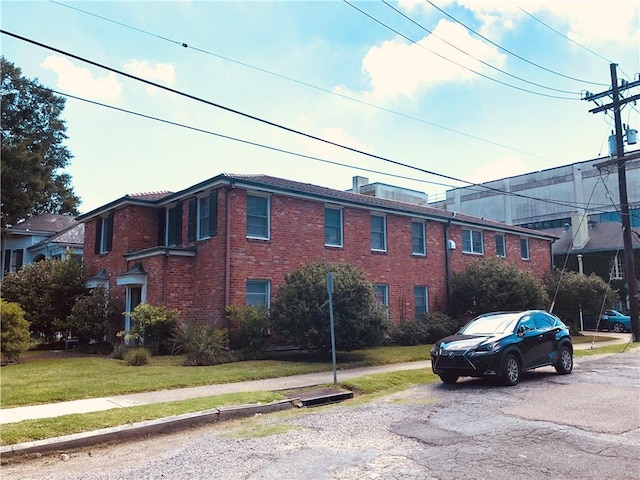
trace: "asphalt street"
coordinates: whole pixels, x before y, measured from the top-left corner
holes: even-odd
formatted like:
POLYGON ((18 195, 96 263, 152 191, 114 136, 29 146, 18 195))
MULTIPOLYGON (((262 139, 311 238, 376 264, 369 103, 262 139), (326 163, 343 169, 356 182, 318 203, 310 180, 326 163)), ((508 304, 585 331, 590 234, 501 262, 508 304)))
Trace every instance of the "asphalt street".
POLYGON ((465 379, 454 385, 433 384, 421 385, 365 403, 357 399, 325 407, 292 410, 195 428, 179 432, 112 445, 78 450, 6 465, 0 471, 5 479, 67 479, 212 479, 393 479, 600 479, 623 480, 640 478, 640 349, 634 348, 621 354, 579 358, 572 375, 558 376, 551 367, 525 374, 520 384, 507 388, 488 380, 465 379))

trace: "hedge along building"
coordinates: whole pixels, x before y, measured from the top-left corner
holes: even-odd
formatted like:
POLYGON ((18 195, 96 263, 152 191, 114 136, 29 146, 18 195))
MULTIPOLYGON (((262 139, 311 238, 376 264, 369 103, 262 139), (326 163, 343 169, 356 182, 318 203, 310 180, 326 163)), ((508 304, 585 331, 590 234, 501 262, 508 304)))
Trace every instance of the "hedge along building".
POLYGON ((264 175, 221 174, 176 193, 164 192, 124 196, 77 218, 85 224, 84 265, 88 288, 104 285, 125 313, 125 331, 131 326, 127 313, 142 302, 179 309, 183 318, 204 322, 223 321, 225 307, 232 304, 269 305, 286 276, 301 266, 315 261, 346 262, 361 267, 374 287, 378 301, 388 306, 391 321, 411 318, 430 310, 448 311, 448 280, 452 273, 462 271, 468 263, 484 257, 501 257, 540 277, 552 267, 551 245, 557 236, 425 206, 427 199, 408 191, 378 184, 362 185, 367 179, 355 176, 352 191, 341 191, 264 175))

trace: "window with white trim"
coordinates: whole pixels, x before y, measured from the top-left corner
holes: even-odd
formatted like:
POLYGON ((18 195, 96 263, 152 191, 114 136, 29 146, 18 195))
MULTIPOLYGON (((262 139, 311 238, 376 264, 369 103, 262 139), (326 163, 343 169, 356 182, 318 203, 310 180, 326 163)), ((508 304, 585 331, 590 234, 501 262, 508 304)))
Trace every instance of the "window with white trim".
POLYGON ((497 233, 495 237, 496 247, 496 255, 499 257, 506 257, 506 239, 505 235, 498 234, 497 233))
POLYGON ((112 212, 106 216, 97 218, 96 223, 95 254, 103 254, 112 250, 113 224, 114 214, 112 212))
POLYGON ((388 307, 389 304, 388 299, 388 285, 384 284, 373 284, 375 300, 378 304, 382 306, 388 307))
POLYGON ((428 286, 414 286, 414 315, 416 319, 421 317, 428 312, 428 286))
POLYGON ((524 260, 528 260, 530 259, 529 240, 526 238, 521 238, 520 240, 521 252, 521 258, 524 260))
POLYGON ((412 235, 412 255, 426 255, 426 227, 425 222, 419 221, 411 221, 412 235))
POLYGON ((480 254, 484 254, 483 237, 482 231, 466 229, 462 229, 462 236, 463 252, 466 253, 480 254))
POLYGON ((246 280, 246 304, 249 306, 264 307, 268 309, 270 305, 270 281, 266 280, 246 280))
POLYGON ((269 197, 252 195, 247 195, 247 238, 268 239, 270 238, 270 201, 269 197))
POLYGON ((342 209, 337 208, 325 207, 325 246, 343 247, 342 209))
POLYGON ((625 278, 625 262, 624 255, 617 254, 613 259, 611 274, 611 280, 621 280, 625 278))
POLYGON ((180 245, 182 242, 182 203, 179 203, 174 206, 167 208, 166 213, 166 229, 165 246, 171 246, 180 245))
POLYGON ((378 251, 387 251, 386 234, 386 217, 381 215, 372 215, 370 220, 371 232, 371 250, 378 251))

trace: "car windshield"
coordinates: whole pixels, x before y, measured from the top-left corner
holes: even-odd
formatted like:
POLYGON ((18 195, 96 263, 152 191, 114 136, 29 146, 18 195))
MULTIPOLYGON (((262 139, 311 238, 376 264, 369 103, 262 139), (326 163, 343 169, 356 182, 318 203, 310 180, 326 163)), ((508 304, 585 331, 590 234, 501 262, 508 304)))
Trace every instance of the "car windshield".
POLYGON ((460 334, 473 335, 478 335, 501 334, 513 331, 520 317, 520 314, 508 313, 498 314, 476 318, 460 330, 460 334))

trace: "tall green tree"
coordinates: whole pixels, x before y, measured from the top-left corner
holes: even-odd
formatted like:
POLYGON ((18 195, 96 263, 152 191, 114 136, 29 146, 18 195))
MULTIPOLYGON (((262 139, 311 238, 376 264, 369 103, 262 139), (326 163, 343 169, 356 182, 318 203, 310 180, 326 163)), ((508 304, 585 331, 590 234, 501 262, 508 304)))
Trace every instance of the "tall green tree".
POLYGON ((65 122, 60 118, 66 99, 55 95, 36 81, 23 77, 21 70, 3 56, 0 58, 1 66, 1 172, 1 217, 3 229, 19 221, 41 213, 78 214, 79 198, 74 194, 70 175, 61 171, 68 165, 72 155, 63 143, 67 139, 65 122))

